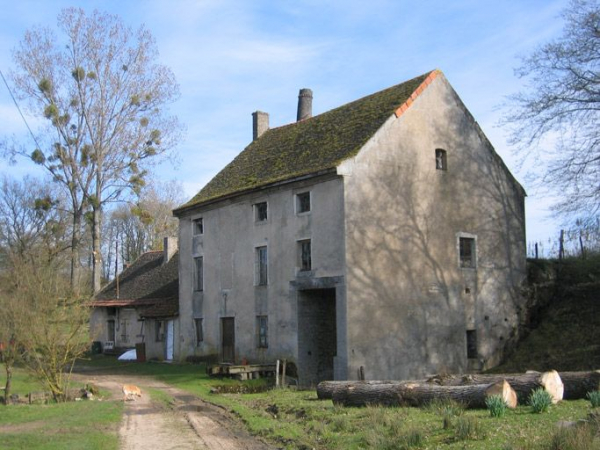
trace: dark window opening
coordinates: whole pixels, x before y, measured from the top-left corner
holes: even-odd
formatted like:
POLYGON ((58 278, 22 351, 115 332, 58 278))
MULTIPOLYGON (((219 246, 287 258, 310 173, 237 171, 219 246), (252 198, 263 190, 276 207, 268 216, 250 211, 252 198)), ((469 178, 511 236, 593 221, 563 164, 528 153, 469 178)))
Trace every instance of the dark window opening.
POLYGON ((298 213, 302 213, 309 212, 311 209, 310 192, 305 192, 297 195, 297 211, 298 213))
POLYGON ((311 240, 305 240, 303 241, 299 241, 300 261, 300 271, 310 271, 312 267, 311 244, 311 240))
POLYGON ((108 320, 107 323, 107 340, 111 342, 114 342, 115 338, 115 320, 108 320))
POLYGON ((257 316, 257 328, 258 348, 268 348, 268 316, 257 316))
POLYGON ((203 291, 203 257, 196 257, 195 259, 194 257, 195 265, 195 278, 194 283, 195 291, 203 291))
POLYGON ((256 247, 256 285, 268 285, 268 263, 267 246, 261 247, 256 247))
POLYGON ((157 320, 155 324, 155 341, 158 342, 163 342, 165 338, 165 322, 162 320, 157 320))
POLYGON ((196 338, 196 345, 200 345, 202 343, 204 339, 203 334, 203 319, 201 318, 197 318, 195 319, 194 320, 195 324, 196 338))
POLYGON ((116 307, 107 307, 106 309, 108 317, 109 316, 115 316, 116 314, 116 307))
POLYGON ((473 238, 459 237, 459 247, 460 267, 465 268, 475 268, 476 264, 476 254, 475 239, 473 238))
POLYGON ((471 359, 475 359, 478 357, 477 346, 477 341, 476 330, 466 330, 467 346, 467 358, 471 359))
POLYGON ((436 149, 435 151, 436 167, 437 170, 447 170, 447 153, 445 150, 441 149, 436 149))
POLYGON ((202 235, 204 231, 203 224, 203 218, 198 218, 193 221, 193 234, 196 235, 202 235))
POLYGON ((268 211, 266 202, 262 202, 254 205, 255 215, 255 221, 258 222, 266 221, 267 219, 267 211, 268 211))

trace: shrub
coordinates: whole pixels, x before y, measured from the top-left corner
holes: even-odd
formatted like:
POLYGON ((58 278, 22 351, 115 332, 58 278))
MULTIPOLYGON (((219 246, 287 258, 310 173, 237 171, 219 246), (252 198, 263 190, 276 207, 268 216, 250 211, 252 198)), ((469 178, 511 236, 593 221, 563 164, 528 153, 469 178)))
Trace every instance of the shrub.
POLYGON ((501 396, 497 395, 493 395, 488 397, 485 402, 491 417, 502 417, 505 415, 507 407, 506 403, 501 396))
POLYGON ((454 418, 462 416, 465 406, 459 402, 446 398, 436 398, 429 403, 426 408, 431 412, 442 417, 443 421, 443 428, 447 429, 451 427, 454 418))
POLYGON ((550 450, 590 450, 598 447, 594 447, 594 430, 588 425, 580 425, 567 428, 561 428, 551 437, 550 442, 547 448, 550 450))
POLYGON ((479 439, 485 437, 485 433, 481 426, 477 420, 471 417, 460 417, 456 422, 456 427, 455 436, 457 440, 474 440, 479 439))
POLYGON ((534 413, 541 413, 546 412, 552 403, 552 398, 550 394, 542 388, 538 388, 531 393, 529 397, 529 405, 531 406, 534 413))
POLYGON ((594 408, 600 407, 600 390, 596 390, 598 391, 594 391, 588 392, 586 396, 589 400, 593 409, 594 408))

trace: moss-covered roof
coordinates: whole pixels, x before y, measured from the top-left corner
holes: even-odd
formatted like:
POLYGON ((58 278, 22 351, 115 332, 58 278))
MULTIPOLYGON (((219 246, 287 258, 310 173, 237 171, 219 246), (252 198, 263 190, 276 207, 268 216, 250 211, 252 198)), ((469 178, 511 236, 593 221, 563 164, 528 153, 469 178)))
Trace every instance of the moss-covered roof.
POLYGON ((345 159, 355 156, 363 146, 383 124, 413 93, 431 73, 427 73, 418 77, 305 120, 269 130, 249 145, 229 164, 223 169, 195 196, 188 202, 180 207, 175 212, 216 199, 300 176, 311 174, 334 168, 345 159))

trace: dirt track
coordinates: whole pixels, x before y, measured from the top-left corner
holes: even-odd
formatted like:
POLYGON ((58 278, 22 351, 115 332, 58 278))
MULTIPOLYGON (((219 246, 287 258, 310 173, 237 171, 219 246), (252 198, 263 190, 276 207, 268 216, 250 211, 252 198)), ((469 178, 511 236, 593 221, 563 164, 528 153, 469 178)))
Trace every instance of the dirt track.
POLYGON ((93 374, 79 374, 75 377, 83 383, 92 383, 110 392, 112 400, 119 401, 123 398, 122 384, 133 384, 142 388, 142 396, 133 401, 126 401, 124 417, 119 430, 120 449, 125 450, 209 449, 230 450, 267 450, 272 448, 254 438, 238 426, 225 411, 218 407, 209 404, 190 394, 160 382, 142 377, 93 374), (151 401, 148 389, 160 390, 173 399, 170 406, 151 401))

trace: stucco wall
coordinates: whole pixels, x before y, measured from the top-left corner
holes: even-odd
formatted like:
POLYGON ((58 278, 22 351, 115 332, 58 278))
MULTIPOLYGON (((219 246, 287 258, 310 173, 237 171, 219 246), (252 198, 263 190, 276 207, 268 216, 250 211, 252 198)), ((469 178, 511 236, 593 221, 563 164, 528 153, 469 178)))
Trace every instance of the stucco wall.
POLYGON ((391 117, 354 159, 343 163, 337 172, 344 176, 347 273, 346 277, 348 326, 348 373, 352 379, 362 365, 367 378, 406 379, 443 371, 460 372, 492 366, 498 362, 506 342, 514 337, 521 301, 519 286, 525 275, 525 237, 523 196, 505 171, 501 163, 443 76, 439 75, 432 83, 399 118, 391 117), (458 243, 459 232, 476 238, 477 269, 459 268, 458 243), (476 330, 478 358, 467 360, 466 333, 468 329, 476 330), (435 169, 435 148, 447 151, 447 171, 435 169))
POLYGON ((180 255, 180 318, 181 334, 176 353, 180 360, 190 355, 205 356, 212 355, 221 356, 221 317, 235 318, 235 358, 238 363, 244 358, 253 362, 272 362, 278 358, 297 359, 297 292, 308 284, 318 286, 321 280, 336 280, 332 283, 340 288, 339 302, 343 302, 344 255, 343 250, 343 186, 340 178, 333 174, 268 189, 198 209, 181 216, 179 241, 180 255), (258 246, 268 246, 268 286, 255 286, 255 253, 258 246), (299 275, 298 240, 311 239, 313 271, 299 275), (256 323, 258 315, 268 315, 268 348, 258 348, 256 323), (204 268, 204 291, 194 292, 194 256, 202 256, 204 268), (311 212, 296 214, 296 194, 307 191, 311 193, 311 212), (268 204, 268 220, 263 223, 256 223, 252 205, 265 200, 268 204), (194 318, 203 318, 204 341, 196 346, 194 318), (202 236, 193 236, 192 219, 203 218, 204 232, 202 236))

